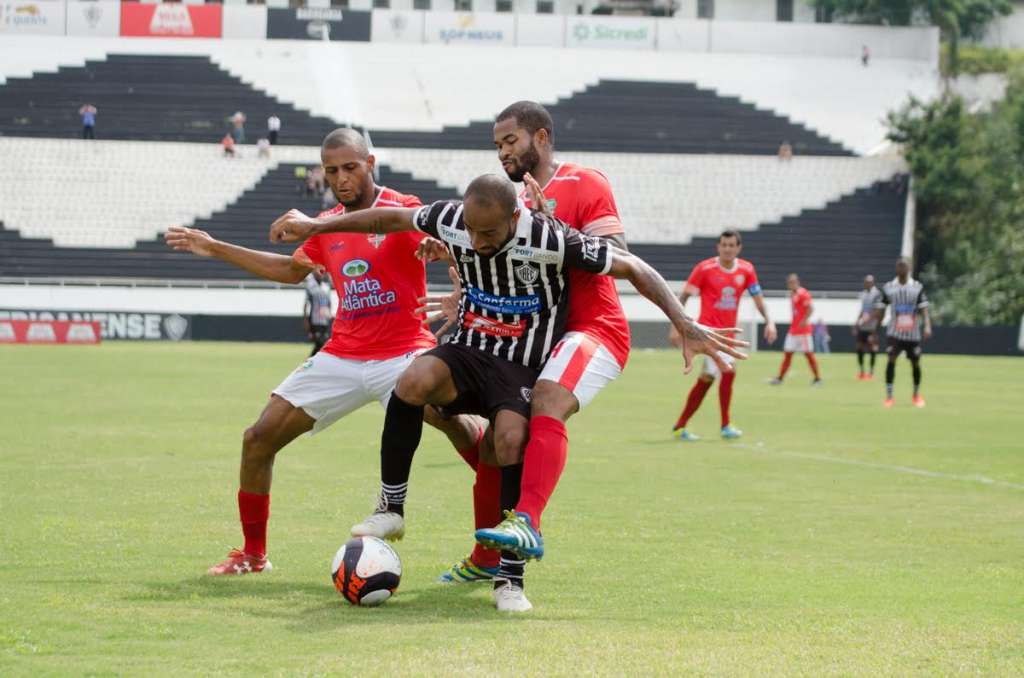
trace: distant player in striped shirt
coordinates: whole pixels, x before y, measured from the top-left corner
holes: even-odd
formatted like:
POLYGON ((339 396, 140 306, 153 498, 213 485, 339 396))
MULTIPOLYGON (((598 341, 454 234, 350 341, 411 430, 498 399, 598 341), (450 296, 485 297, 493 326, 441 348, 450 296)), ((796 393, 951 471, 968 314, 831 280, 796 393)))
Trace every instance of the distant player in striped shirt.
POLYGON ((853 327, 858 365, 858 380, 868 381, 873 380, 877 354, 879 346, 878 337, 879 322, 877 308, 881 298, 881 291, 876 287, 874 276, 866 275, 863 282, 863 289, 859 295, 859 307, 858 314, 853 327), (865 370, 864 359, 865 353, 869 354, 870 359, 868 372, 865 370))
POLYGON ((910 277, 910 261, 902 256, 896 263, 896 277, 881 288, 881 297, 878 303, 878 320, 882 321, 886 306, 890 308, 890 315, 887 327, 887 347, 888 361, 886 369, 886 398, 883 406, 890 409, 894 404, 893 391, 896 361, 901 352, 905 352, 912 365, 913 383, 912 403, 915 407, 924 408, 925 402, 919 392, 922 373, 920 363, 922 341, 931 338, 932 330, 928 300, 922 284, 910 277))

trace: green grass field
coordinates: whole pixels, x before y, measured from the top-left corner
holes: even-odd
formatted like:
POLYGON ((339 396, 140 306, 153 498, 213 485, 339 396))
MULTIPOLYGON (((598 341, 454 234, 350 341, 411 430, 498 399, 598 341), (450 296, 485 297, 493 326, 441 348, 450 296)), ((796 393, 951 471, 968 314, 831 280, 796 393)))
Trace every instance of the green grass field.
POLYGON ((379 609, 351 608, 329 584, 329 562, 352 524, 371 507, 377 485, 381 408, 370 406, 315 438, 302 438, 278 456, 270 528, 271 574, 226 580, 201 575, 241 540, 234 498, 242 430, 257 416, 272 388, 306 356, 301 345, 112 343, 97 347, 0 347, 0 676, 133 674, 614 675, 673 674, 761 675, 1024 674, 1024 363, 1018 359, 925 356, 925 411, 909 407, 909 366, 901 361, 894 410, 881 409, 882 384, 855 382, 851 355, 824 356, 825 389, 809 389, 806 366, 797 360, 789 383, 779 389, 766 385, 780 354, 760 354, 740 368, 733 421, 747 432, 741 442, 717 441, 717 395, 712 391, 692 427, 707 440, 687 445, 667 436, 693 377, 683 378, 677 357, 667 352, 637 352, 623 377, 570 424, 570 464, 545 520, 547 558, 528 569, 528 591, 536 610, 523 618, 498 615, 485 586, 440 587, 435 576, 471 546, 470 472, 436 432, 427 432, 413 469, 407 537, 398 546, 406 570, 397 598, 379 609))

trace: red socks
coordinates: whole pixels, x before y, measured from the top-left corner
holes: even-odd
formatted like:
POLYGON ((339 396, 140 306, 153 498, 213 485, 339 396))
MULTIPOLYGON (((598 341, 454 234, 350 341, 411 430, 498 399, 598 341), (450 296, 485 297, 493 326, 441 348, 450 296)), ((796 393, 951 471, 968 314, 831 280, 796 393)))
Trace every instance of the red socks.
POLYGON ((783 360, 778 377, 779 381, 783 379, 791 365, 792 357, 793 354, 790 352, 785 352, 783 360))
POLYGON ((527 513, 530 517, 534 528, 539 529, 541 516, 558 483, 566 462, 568 445, 566 429, 564 423, 557 419, 545 416, 534 416, 530 422, 530 437, 525 453, 520 498, 515 511, 527 513))
POLYGON ((478 468, 479 458, 479 448, 485 434, 486 429, 481 428, 473 446, 465 450, 456 450, 471 468, 475 470, 478 468))
POLYGON ((723 372, 719 386, 719 396, 721 419, 721 427, 724 428, 729 425, 730 421, 729 414, 733 383, 736 376, 735 372, 723 372))
POLYGON ((805 355, 813 373, 815 379, 820 379, 819 371, 817 363, 815 357, 813 353, 806 353, 805 355))
POLYGON ((691 417, 696 413, 712 383, 702 379, 698 379, 691 390, 689 394, 683 411, 673 428, 675 430, 684 428, 691 417))
MULTIPOLYGON (((501 508, 501 482, 502 476, 501 469, 481 462, 476 468, 476 480, 473 487, 474 521, 475 529, 490 528, 499 524, 503 518, 501 508)), ((471 555, 472 562, 481 567, 498 567, 500 556, 499 551, 485 548, 481 544, 476 544, 471 555)))
POLYGON ((253 494, 239 490, 237 497, 238 501, 240 518, 245 542, 243 550, 246 554, 262 556, 266 554, 266 536, 269 513, 270 495, 253 494))

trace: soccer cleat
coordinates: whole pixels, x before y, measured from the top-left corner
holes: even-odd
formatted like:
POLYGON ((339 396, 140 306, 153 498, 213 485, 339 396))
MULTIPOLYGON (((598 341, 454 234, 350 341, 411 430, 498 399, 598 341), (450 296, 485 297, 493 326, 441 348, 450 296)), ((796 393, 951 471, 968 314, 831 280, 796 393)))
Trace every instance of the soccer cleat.
POLYGON ((864 372, 859 372, 857 376, 857 380, 860 381, 867 381, 868 379, 868 374, 864 372))
POLYGON ((893 397, 888 397, 884 400, 883 405, 883 407, 887 409, 894 407, 895 401, 893 397))
POLYGON ((874 379, 874 374, 872 373, 870 373, 865 376, 865 381, 873 381, 874 379))
POLYGON ((405 531, 403 516, 393 512, 383 511, 385 512, 375 512, 359 523, 352 526, 351 533, 353 537, 371 536, 390 541, 402 540, 405 531))
POLYGON ((697 441, 701 439, 701 437, 688 431, 685 429, 678 429, 673 431, 672 435, 680 440, 685 441, 692 442, 697 441))
POLYGON ((823 386, 823 380, 819 378, 818 379, 814 379, 811 383, 811 387, 819 387, 823 386))
POLYGON ((237 548, 230 551, 226 560, 208 569, 207 574, 212 576, 231 575, 242 575, 272 570, 272 565, 266 556, 247 554, 237 548))
POLYGON ((444 584, 453 584, 468 583, 493 580, 498 571, 499 567, 482 567, 473 562, 472 557, 469 556, 454 564, 438 578, 437 582, 444 584))
POLYGON ((501 612, 526 612, 531 610, 533 606, 526 597, 523 588, 515 585, 510 580, 504 580, 504 583, 493 590, 492 594, 497 610, 501 612))
POLYGON ((922 396, 918 395, 914 395, 912 398, 912 403, 914 407, 920 408, 924 408, 926 404, 922 396))
POLYGON ((768 380, 768 384, 777 386, 783 384, 783 380, 782 379, 778 377, 774 377, 774 378, 768 380))
POLYGON ((499 550, 509 551, 526 560, 543 558, 544 552, 544 545, 541 533, 532 527, 529 515, 525 513, 510 511, 505 511, 506 518, 496 527, 476 530, 475 535, 477 542, 488 548, 499 550))
POLYGON ((721 429, 721 437, 724 439, 736 439, 740 438, 743 434, 742 430, 740 430, 730 425, 727 425, 721 429))

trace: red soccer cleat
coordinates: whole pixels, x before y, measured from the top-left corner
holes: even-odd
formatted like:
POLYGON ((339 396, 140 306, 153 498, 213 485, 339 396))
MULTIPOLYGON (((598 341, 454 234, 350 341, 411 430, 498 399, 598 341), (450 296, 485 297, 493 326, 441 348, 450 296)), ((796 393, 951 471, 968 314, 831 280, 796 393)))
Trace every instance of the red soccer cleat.
POLYGON ((227 560, 208 569, 207 574, 212 576, 231 575, 241 575, 272 570, 272 565, 266 556, 247 554, 238 549, 233 549, 229 552, 227 560))
POLYGON ((863 372, 859 372, 857 376, 857 380, 859 381, 863 381, 867 380, 867 374, 863 372))
POLYGON ((924 408, 926 404, 924 399, 919 395, 914 395, 912 398, 912 403, 914 407, 920 408, 924 408))
POLYGON ((883 407, 887 409, 891 408, 894 406, 895 402, 894 398, 890 397, 887 397, 883 403, 883 407))

